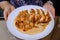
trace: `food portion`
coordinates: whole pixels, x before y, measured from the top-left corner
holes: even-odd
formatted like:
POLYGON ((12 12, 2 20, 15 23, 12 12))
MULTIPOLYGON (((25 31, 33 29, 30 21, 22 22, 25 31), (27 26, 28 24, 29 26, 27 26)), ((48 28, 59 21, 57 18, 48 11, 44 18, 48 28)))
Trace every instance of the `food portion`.
POLYGON ((29 9, 31 10, 24 10, 20 11, 16 18, 15 17, 14 23, 18 31, 19 30, 21 32, 28 34, 35 34, 43 31, 49 23, 51 19, 51 18, 48 11, 45 12, 41 9, 35 9, 37 10, 33 9, 29 9))

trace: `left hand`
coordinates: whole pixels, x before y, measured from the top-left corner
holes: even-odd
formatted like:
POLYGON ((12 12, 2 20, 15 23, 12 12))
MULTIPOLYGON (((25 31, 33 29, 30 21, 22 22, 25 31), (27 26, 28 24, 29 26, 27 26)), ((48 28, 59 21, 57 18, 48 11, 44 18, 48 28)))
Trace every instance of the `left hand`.
POLYGON ((55 19, 55 11, 54 7, 50 4, 48 3, 46 3, 42 6, 45 8, 49 10, 52 14, 55 19))

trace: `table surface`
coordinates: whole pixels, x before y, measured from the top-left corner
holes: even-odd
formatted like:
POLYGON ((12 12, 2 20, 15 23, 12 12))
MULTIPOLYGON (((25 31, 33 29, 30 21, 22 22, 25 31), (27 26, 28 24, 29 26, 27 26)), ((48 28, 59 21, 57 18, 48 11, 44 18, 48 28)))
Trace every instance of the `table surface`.
POLYGON ((18 39, 14 37, 8 30, 6 26, 6 22, 4 20, 0 20, 0 40, 16 40, 18 39))
MULTIPOLYGON (((6 26, 6 22, 4 20, 0 20, 0 40, 21 40, 17 38, 12 35, 8 30, 6 26)), ((60 27, 57 26, 58 22, 57 22, 53 30, 49 35, 42 39, 40 40, 60 40, 60 37, 59 39, 60 35, 60 27)))

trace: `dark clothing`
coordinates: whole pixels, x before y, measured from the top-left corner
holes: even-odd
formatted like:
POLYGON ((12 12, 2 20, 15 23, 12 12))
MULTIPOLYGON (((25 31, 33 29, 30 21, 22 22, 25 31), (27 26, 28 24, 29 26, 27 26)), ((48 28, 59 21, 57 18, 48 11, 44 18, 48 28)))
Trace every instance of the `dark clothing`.
MULTIPOLYGON (((43 6, 45 2, 46 3, 48 1, 50 0, 11 0, 10 1, 10 3, 16 7, 16 8, 24 5, 24 4, 33 5, 43 6)), ((56 16, 60 16, 60 7, 59 3, 60 5, 60 0, 51 0, 50 1, 54 2, 53 3, 53 5, 56 11, 55 10, 56 16)), ((3 0, 0 0, 1 1, 3 0)))
MULTIPOLYGON (((34 5, 43 6, 45 2, 46 3, 48 1, 50 0, 18 0, 20 1, 12 0, 10 0, 10 3, 16 7, 19 7, 24 5, 25 4, 30 5, 34 5)), ((60 16, 60 7, 59 3, 60 5, 60 0, 51 0, 50 1, 54 2, 53 3, 53 5, 56 11, 55 10, 56 16, 60 16)))
POLYGON ((60 0, 52 0, 52 1, 54 4, 56 16, 60 16, 60 0))
POLYGON ((10 3, 16 7, 16 8, 22 6, 26 4, 29 5, 35 5, 42 6, 43 5, 43 1, 41 0, 10 0, 10 3))
POLYGON ((2 1, 4 0, 0 0, 0 2, 2 1))

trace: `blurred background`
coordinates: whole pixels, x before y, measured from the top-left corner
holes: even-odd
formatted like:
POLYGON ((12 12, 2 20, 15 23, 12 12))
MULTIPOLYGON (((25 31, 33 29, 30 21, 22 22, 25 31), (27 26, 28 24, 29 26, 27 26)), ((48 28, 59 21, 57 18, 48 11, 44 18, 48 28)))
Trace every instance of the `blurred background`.
MULTIPOLYGON (((54 4, 54 6, 56 11, 55 14, 56 12, 55 24, 53 31, 47 36, 46 37, 41 39, 42 40, 60 40, 60 4, 59 6, 60 2, 59 0, 51 0, 54 4)), ((6 26, 6 22, 4 20, 3 13, 4 9, 3 11, 0 7, 0 40, 22 40, 15 37, 11 34, 10 33, 7 28, 6 26)), ((2 0, 0 0, 1 3, 2 0)))

